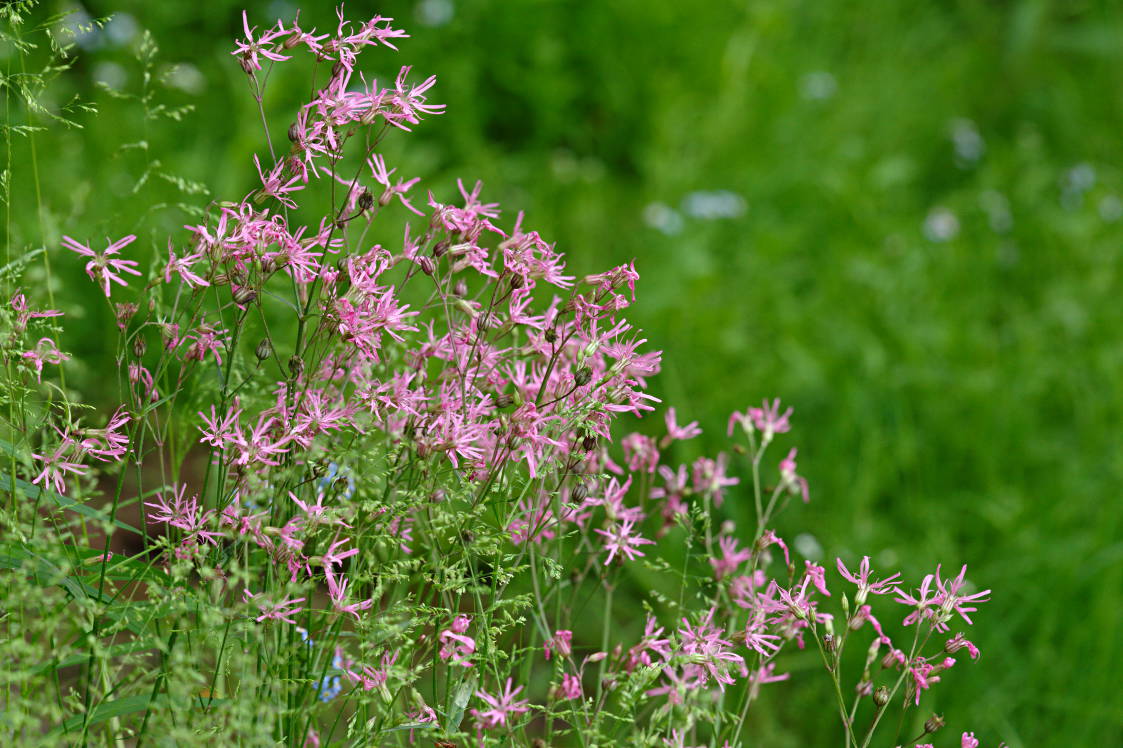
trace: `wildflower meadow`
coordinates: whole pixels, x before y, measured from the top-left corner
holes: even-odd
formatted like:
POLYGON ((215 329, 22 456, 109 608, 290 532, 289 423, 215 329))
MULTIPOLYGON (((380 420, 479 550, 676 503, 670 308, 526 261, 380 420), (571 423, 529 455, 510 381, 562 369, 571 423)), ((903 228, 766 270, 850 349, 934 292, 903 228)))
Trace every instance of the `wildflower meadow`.
MULTIPOLYGON (((433 165, 473 127, 464 90, 433 69, 448 61, 427 37, 475 21, 454 2, 322 5, 268 3, 195 9, 226 31, 220 40, 182 32, 196 49, 221 49, 197 65, 168 65, 165 47, 188 43, 135 13, 22 0, 0 6, 5 92, 5 249, 1 269, 0 652, 4 659, 0 733, 13 745, 557 746, 682 748, 801 745, 955 747, 1046 745, 1049 735, 1010 721, 992 685, 1036 655, 1001 645, 1023 587, 971 543, 929 544, 930 535, 956 534, 916 495, 899 494, 915 522, 821 485, 825 402, 808 394, 797 343, 777 340, 739 355, 734 326, 702 344, 681 339, 687 322, 733 300, 688 292, 712 230, 755 209, 739 192, 715 186, 694 190, 677 206, 655 199, 633 212, 652 242, 684 242, 681 259, 656 249, 621 258, 596 246, 635 247, 631 218, 594 236, 536 222, 543 195, 596 195, 597 165, 556 149, 552 171, 521 179, 516 155, 459 164, 455 175, 433 165), (719 356, 729 370, 697 391, 682 372, 708 375, 719 356), (792 381, 755 372, 785 361, 792 381), (219 108, 205 90, 231 90, 231 103, 219 108), (217 132, 232 146, 208 151, 217 132)), ((538 110, 506 109, 495 140, 533 138, 537 124, 560 116, 544 93, 538 110)), ((871 439, 838 465, 857 496, 884 465, 871 439)), ((730 274, 742 295, 801 294, 777 258, 775 275, 730 274)), ((955 240, 963 225, 952 207, 934 206, 915 231, 933 247, 955 240)), ((840 85, 830 73, 813 71, 799 80, 806 101, 826 102, 840 85)), ((975 125, 960 120, 951 136, 960 161, 983 158, 975 125)), ((955 400, 958 383, 942 383, 916 402, 955 400)), ((702 130, 731 112, 718 101, 698 113, 702 130)), ((463 38, 497 57, 528 52, 463 38)), ((876 269, 856 262, 846 272, 875 284, 876 269)), ((1087 723, 1087 735, 1109 736, 1111 717, 1087 723)), ((1090 190, 1086 175, 1068 173, 1070 191, 1090 190)), ((596 97, 601 81, 584 77, 585 96, 596 97)), ((990 197, 992 222, 1010 205, 990 197)), ((852 333, 842 313, 824 323, 852 333)), ((1101 578, 1118 587, 1118 566, 1101 578)))

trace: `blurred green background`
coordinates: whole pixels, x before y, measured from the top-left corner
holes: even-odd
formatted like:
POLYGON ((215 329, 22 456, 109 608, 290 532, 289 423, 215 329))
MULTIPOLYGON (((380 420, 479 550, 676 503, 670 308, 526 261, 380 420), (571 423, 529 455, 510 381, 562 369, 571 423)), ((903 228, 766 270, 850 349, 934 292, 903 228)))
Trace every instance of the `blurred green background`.
MULTIPOLYGON (((579 275, 635 258, 643 281, 630 316, 667 355, 655 391, 708 429, 697 449, 723 449, 726 415, 774 394, 792 405, 801 470, 811 482, 812 504, 787 513, 778 529, 808 550, 900 566, 914 580, 942 562, 948 571, 968 562, 971 580, 995 591, 975 620, 982 661, 956 666, 928 705, 949 715, 949 733, 972 728, 988 747, 1123 745, 1123 704, 1116 685, 1123 662, 1123 543, 1119 490, 1123 482, 1123 335, 1120 266, 1123 237, 1123 11, 1116 3, 1012 1, 938 3, 680 0, 389 0, 347 4, 348 16, 393 15, 412 35, 398 56, 378 51, 363 58, 381 80, 404 63, 439 77, 432 99, 448 104, 448 114, 388 142, 388 161, 442 197, 451 198, 456 177, 485 180, 485 192, 566 251, 579 275)), ((156 248, 189 217, 175 204, 202 205, 210 198, 160 175, 183 176, 217 199, 242 196, 256 178, 249 158, 262 138, 243 73, 228 52, 241 32, 240 2, 99 2, 47 4, 81 18, 117 15, 101 32, 80 35, 75 64, 41 95, 50 108, 74 95, 97 102, 98 114, 75 113, 82 131, 50 124, 35 140, 44 210, 38 225, 27 141, 18 142, 13 171, 13 247, 51 245, 56 268, 91 296, 60 302, 71 318, 65 347, 93 369, 112 365, 99 330, 104 306, 76 263, 57 249, 57 236, 150 235, 156 248), (109 96, 94 81, 133 93, 145 90, 137 52, 146 29, 159 48, 149 62, 156 75, 174 70, 149 103, 109 96), (158 105, 195 107, 178 124, 152 124, 143 112, 158 105)), ((803 671, 775 688, 758 739, 765 745, 833 745, 838 734, 824 677, 803 671)), ((268 110, 282 113, 307 93, 307 80, 284 72, 269 84, 268 110)), ((291 17, 297 3, 250 3, 251 24, 291 17)), ((322 27, 334 24, 330 5, 306 2, 305 17, 322 27)), ((752 506, 745 502, 730 515, 747 521, 752 506)), ((284 138, 284 116, 274 122, 274 138, 284 138)))

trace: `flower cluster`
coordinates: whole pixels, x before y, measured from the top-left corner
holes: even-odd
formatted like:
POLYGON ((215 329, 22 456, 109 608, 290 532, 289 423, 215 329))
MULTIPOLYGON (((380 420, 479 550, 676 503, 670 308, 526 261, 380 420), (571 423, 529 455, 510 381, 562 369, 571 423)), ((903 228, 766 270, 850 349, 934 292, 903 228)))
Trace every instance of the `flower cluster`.
MULTIPOLYGON (((296 745, 330 744, 344 728, 413 743, 416 734, 493 746, 581 738, 600 744, 737 746, 762 686, 791 678, 779 659, 789 649, 815 649, 833 686, 847 745, 866 745, 895 696, 908 717, 965 651, 975 660, 980 651, 951 625, 965 623, 989 594, 937 569, 908 593, 899 573, 877 576, 867 555, 857 564, 794 557, 774 521, 790 502, 812 499, 793 446, 779 459, 768 448, 791 429, 793 409, 773 400, 728 417, 729 449, 701 454, 702 426, 670 407, 617 440, 621 422, 654 412, 660 402, 648 389, 662 359, 625 317, 640 279, 634 261, 591 275, 570 274, 563 254, 518 216, 509 222, 477 183, 448 198, 421 192, 405 163, 389 164, 381 142, 445 111, 429 100, 435 78, 411 84, 409 65, 382 87, 358 66, 366 50, 393 51, 405 34, 380 15, 356 26, 341 11, 333 33, 302 28, 299 18, 259 31, 243 12, 244 36, 233 49, 263 118, 267 72, 306 54, 314 83, 308 101, 289 115, 287 153, 269 141, 252 159, 258 182, 240 199, 218 203, 167 243, 167 261, 147 269, 119 254, 137 238, 129 235, 98 251, 65 236, 61 246, 88 258, 85 271, 108 297, 133 292, 125 275, 145 278, 144 297, 113 306, 124 403, 99 430, 52 414, 27 462, 34 484, 62 493, 94 492, 91 459, 117 478, 113 506, 135 505, 142 515, 135 554, 100 550, 95 602, 122 577, 152 599, 143 622, 131 613, 95 616, 89 635, 179 630, 202 615, 213 624, 187 639, 199 664, 184 721, 203 735, 216 698, 286 705, 269 726, 273 741, 296 745), (842 653, 851 637, 865 636, 866 666, 853 683, 844 681, 842 653), (742 502, 755 510, 755 524, 715 523, 722 507, 742 502)), ((67 360, 51 337, 20 353, 28 383, 67 360)), ((159 673, 145 682, 146 706, 172 692, 175 637, 161 644, 159 673)), ((10 301, 20 346, 29 325, 59 312, 32 312, 22 292, 10 301)), ((164 707, 140 718, 142 732, 164 707)), ((88 698, 102 679, 85 683, 88 698)))

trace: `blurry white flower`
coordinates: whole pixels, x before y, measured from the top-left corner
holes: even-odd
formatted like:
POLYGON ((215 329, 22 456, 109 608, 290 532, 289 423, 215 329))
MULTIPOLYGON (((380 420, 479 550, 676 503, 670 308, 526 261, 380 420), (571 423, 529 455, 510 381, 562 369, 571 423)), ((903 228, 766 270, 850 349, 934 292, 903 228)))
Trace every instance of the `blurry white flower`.
POLYGON ((804 75, 800 82, 801 94, 805 100, 822 101, 832 98, 837 90, 837 81, 831 73, 826 71, 816 71, 804 75))
POLYGON ((929 213, 924 222, 923 229, 924 236, 931 242, 946 242, 955 238, 959 234, 960 224, 958 218, 952 211, 943 207, 935 207, 929 213))
POLYGON ((678 233, 682 230, 684 222, 682 217, 678 212, 661 202, 654 202, 647 205, 644 210, 644 220, 647 225, 658 230, 667 235, 673 235, 678 233))

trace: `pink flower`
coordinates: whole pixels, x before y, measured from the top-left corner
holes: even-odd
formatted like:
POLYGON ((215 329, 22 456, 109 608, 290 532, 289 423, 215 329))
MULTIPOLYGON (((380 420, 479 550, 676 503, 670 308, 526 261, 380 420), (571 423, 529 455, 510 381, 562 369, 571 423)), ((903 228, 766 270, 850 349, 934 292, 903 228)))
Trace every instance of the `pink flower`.
POLYGON ((455 618, 449 628, 442 631, 438 637, 442 644, 439 655, 442 660, 451 660, 450 664, 465 667, 473 667, 468 659, 474 652, 476 647, 474 639, 465 635, 471 620, 463 614, 455 618))
POLYGON ((737 549, 737 539, 730 536, 722 536, 719 540, 719 544, 722 554, 722 558, 710 558, 709 563, 713 568, 717 579, 721 579, 726 576, 735 572, 741 564, 752 557, 751 549, 737 549))
POLYGON ((938 599, 942 614, 942 621, 950 620, 952 612, 957 613, 969 624, 973 623, 967 614, 975 612, 977 608, 965 606, 964 603, 989 601, 990 589, 967 595, 962 595, 958 593, 965 585, 966 565, 963 565, 959 574, 955 578, 948 580, 942 580, 940 576, 940 567, 937 565, 936 578, 936 583, 939 594, 938 599))
POLYGON ((726 476, 728 456, 722 452, 715 460, 702 457, 695 461, 693 468, 693 488, 698 493, 711 495, 715 506, 720 507, 724 499, 724 488, 739 484, 739 478, 726 476))
POLYGON ((246 588, 243 594, 244 603, 252 601, 262 613, 255 619, 258 623, 267 620, 277 620, 293 624, 297 622, 291 617, 300 612, 303 608, 296 605, 306 600, 303 598, 291 599, 275 603, 266 599, 260 599, 246 588))
POLYGON ((199 428, 203 435, 200 441, 218 449, 238 444, 241 438, 241 431, 239 423, 239 417, 242 411, 236 404, 230 405, 225 415, 220 419, 212 403, 211 408, 211 414, 209 418, 201 411, 197 413, 203 420, 205 426, 199 428))
POLYGON ((297 206, 295 201, 288 197, 288 193, 299 191, 304 189, 299 176, 293 176, 287 181, 282 181, 282 174, 287 164, 283 161, 277 163, 269 173, 263 172, 259 158, 254 154, 253 159, 263 187, 259 190, 257 201, 259 202, 266 197, 271 197, 277 200, 283 205, 294 210, 297 206))
POLYGON ((783 551, 786 566, 791 566, 789 551, 784 541, 771 530, 766 530, 758 540, 756 545, 758 549, 762 551, 770 546, 774 544, 779 546, 783 551))
POLYGON ((32 457, 42 462, 42 471, 32 480, 32 484, 39 485, 44 489, 53 489, 56 493, 65 494, 66 490, 65 478, 66 474, 85 475, 89 468, 76 461, 81 455, 67 455, 77 443, 68 436, 64 436, 61 444, 49 455, 32 454, 32 457))
POLYGON ((344 669, 344 673, 348 679, 362 687, 364 691, 383 687, 389 678, 389 669, 396 661, 398 657, 398 651, 383 653, 381 660, 381 667, 377 669, 370 666, 363 666, 361 672, 356 672, 349 667, 344 669))
POLYGON ((747 646, 765 657, 769 657, 779 650, 781 645, 781 636, 764 633, 766 624, 764 620, 764 610, 758 609, 747 622, 745 632, 745 642, 747 646))
POLYGON ((572 651, 572 631, 568 630, 557 630, 552 638, 546 641, 544 645, 545 657, 547 661, 551 658, 552 650, 556 650, 561 657, 569 657, 572 651))
POLYGON ((961 748, 978 748, 980 741, 974 737, 974 732, 963 732, 961 738, 961 748))
POLYGON ((283 55, 276 51, 279 47, 273 43, 281 37, 290 35, 292 31, 286 31, 278 23, 278 28, 264 32, 256 41, 252 36, 257 27, 249 28, 247 14, 243 9, 243 27, 246 39, 236 41, 236 48, 231 54, 240 57, 243 69, 248 73, 252 71, 262 69, 258 55, 272 61, 284 61, 291 58, 283 55))
POLYGON ((521 686, 512 690, 512 679, 508 678, 503 692, 498 696, 494 697, 480 689, 475 694, 491 708, 481 712, 475 709, 471 710, 472 715, 486 728, 491 728, 499 726, 510 726, 507 717, 529 712, 528 700, 516 700, 515 698, 524 688, 521 686))
POLYGON ((138 262, 129 260, 110 259, 111 255, 117 254, 120 250, 131 243, 136 239, 136 235, 129 235, 107 245, 106 249, 99 253, 67 236, 63 236, 62 245, 68 249, 82 255, 93 258, 86 265, 85 270, 90 279, 100 283, 107 298, 110 296, 110 282, 116 283, 124 287, 128 284, 117 274, 122 272, 137 276, 142 275, 137 269, 138 262))
POLYGON ((381 155, 375 154, 368 161, 374 180, 383 186, 384 190, 378 199, 379 206, 387 206, 396 196, 405 208, 422 217, 424 213, 415 208, 405 195, 421 178, 415 178, 408 180, 398 180, 396 184, 392 184, 391 177, 397 169, 387 169, 384 159, 381 155))
POLYGON ((954 637, 946 642, 944 648, 946 652, 953 653, 965 647, 968 651, 971 659, 976 660, 980 655, 980 651, 973 643, 966 639, 962 633, 957 633, 954 637))
POLYGON ((29 309, 25 295, 21 292, 17 291, 12 297, 10 301, 10 305, 17 315, 15 325, 16 333, 22 333, 27 327, 30 320, 34 318, 47 318, 61 316, 64 314, 60 311, 54 310, 49 310, 38 312, 34 312, 29 309))
POLYGON ((566 700, 581 699, 583 694, 581 680, 575 675, 567 673, 563 674, 561 687, 559 692, 562 699, 566 700))
POLYGON ((796 462, 797 448, 792 448, 785 459, 781 461, 779 466, 782 486, 793 493, 800 492, 804 503, 809 503, 808 483, 806 479, 800 476, 796 473, 797 467, 796 462))
POLYGON ((178 274, 185 284, 192 288, 201 287, 208 287, 210 283, 192 270, 192 265, 203 257, 203 252, 197 252, 177 258, 174 249, 169 240, 169 258, 164 272, 165 283, 170 283, 173 272, 178 274))
POLYGON ((660 456, 655 440, 648 436, 637 433, 632 433, 622 439, 621 444, 628 469, 632 471, 642 471, 648 473, 655 472, 660 456))
POLYGON ((654 653, 665 661, 671 658, 670 640, 666 638, 660 638, 664 631, 662 627, 657 627, 657 620, 649 615, 646 620, 644 638, 629 650, 627 668, 629 672, 639 665, 651 666, 653 661, 649 653, 654 653))
POLYGON ((634 533, 634 525, 633 521, 613 522, 607 531, 596 528, 595 532, 605 537, 604 548, 610 552, 604 564, 609 565, 618 552, 630 560, 646 555, 636 548, 645 544, 654 544, 654 541, 648 540, 634 533))
POLYGON ((820 593, 825 596, 832 596, 826 587, 825 576, 825 568, 805 559, 805 575, 809 578, 820 593))
POLYGON ((851 573, 840 558, 836 558, 836 566, 841 576, 858 587, 855 597, 856 604, 862 606, 870 593, 880 595, 894 593, 899 583, 900 574, 896 573, 884 579, 870 583, 871 569, 869 556, 864 556, 860 563, 857 575, 851 573))
POLYGON ((358 611, 371 609, 374 600, 368 599, 356 603, 344 604, 346 598, 349 581, 342 574, 338 584, 333 576, 328 574, 327 578, 329 589, 329 595, 332 601, 334 609, 338 612, 352 615, 356 621, 360 618, 358 611))
POLYGON ((775 663, 769 663, 753 673, 749 674, 749 680, 754 683, 761 684, 785 681, 791 678, 790 673, 786 673, 777 675, 774 673, 775 667, 775 663))
POLYGON ((44 337, 40 339, 33 350, 21 353, 21 357, 30 363, 36 371, 37 381, 40 382, 44 363, 58 365, 71 358, 60 351, 52 339, 44 337))
POLYGON ((693 421, 684 426, 678 426, 676 422, 676 413, 674 407, 669 407, 665 413, 665 422, 667 429, 667 435, 666 439, 668 443, 672 440, 687 440, 693 438, 702 434, 702 430, 698 426, 698 421, 693 421))
POLYGON ((154 501, 144 503, 154 511, 149 513, 147 521, 151 523, 162 522, 185 532, 184 545, 192 545, 200 541, 217 545, 217 539, 222 534, 204 529, 214 512, 204 510, 199 506, 197 494, 187 498, 187 486, 183 483, 171 493, 171 502, 165 493, 158 494, 154 501))
POLYGON ((780 400, 776 397, 770 406, 765 400, 762 408, 750 408, 748 412, 756 428, 763 432, 763 439, 766 443, 771 440, 772 436, 777 433, 784 433, 790 430, 789 418, 792 412, 790 406, 783 414, 779 414, 780 400))
POLYGON ((733 665, 744 665, 743 658, 731 651, 733 646, 731 642, 721 638, 722 632, 711 623, 717 609, 713 609, 693 628, 686 619, 682 619, 685 628, 677 630, 681 641, 681 652, 690 658, 691 664, 687 668, 698 667, 696 674, 702 684, 710 678, 714 679, 723 691, 726 684, 732 684, 736 681, 727 673, 733 665))
POLYGON ((126 453, 129 442, 128 436, 118 431, 130 421, 130 417, 122 404, 113 414, 103 429, 88 429, 84 430, 83 438, 80 443, 81 450, 98 460, 106 462, 119 461, 126 453))

